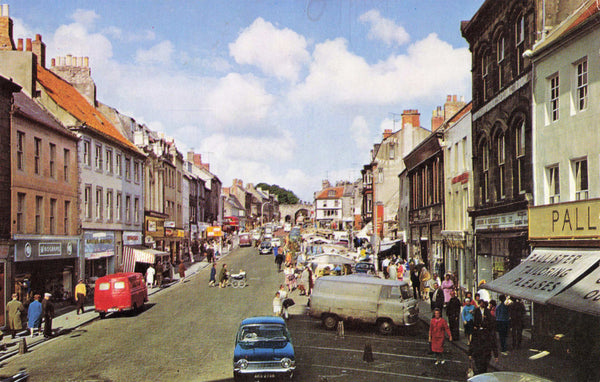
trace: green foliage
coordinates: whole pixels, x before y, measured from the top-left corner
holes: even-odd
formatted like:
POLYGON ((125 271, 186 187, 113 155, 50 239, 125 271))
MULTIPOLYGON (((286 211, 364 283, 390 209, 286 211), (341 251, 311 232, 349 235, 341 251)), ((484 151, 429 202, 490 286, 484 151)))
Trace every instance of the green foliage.
POLYGON ((267 190, 272 194, 277 195, 280 204, 295 204, 299 202, 299 199, 293 192, 281 187, 277 185, 269 185, 265 183, 260 183, 256 185, 256 188, 259 188, 267 190))

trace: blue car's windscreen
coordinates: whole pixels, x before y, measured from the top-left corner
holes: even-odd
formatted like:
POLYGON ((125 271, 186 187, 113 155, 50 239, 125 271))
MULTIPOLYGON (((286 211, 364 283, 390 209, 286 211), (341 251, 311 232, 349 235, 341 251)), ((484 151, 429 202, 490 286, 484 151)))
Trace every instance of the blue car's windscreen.
POLYGON ((289 334, 284 326, 280 325, 266 324, 260 325, 246 325, 241 328, 238 334, 238 342, 271 341, 283 341, 281 340, 289 341, 289 334))

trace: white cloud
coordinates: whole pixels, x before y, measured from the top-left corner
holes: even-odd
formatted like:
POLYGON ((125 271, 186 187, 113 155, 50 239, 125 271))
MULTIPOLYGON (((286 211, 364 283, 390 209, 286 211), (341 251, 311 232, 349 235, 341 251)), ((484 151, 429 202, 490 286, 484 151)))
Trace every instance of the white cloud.
POLYGON ((13 36, 15 44, 17 44, 17 40, 20 38, 24 39, 29 38, 34 38, 35 33, 30 26, 27 25, 22 19, 18 18, 13 18, 13 36))
POLYGON ((235 42, 229 44, 230 54, 238 64, 245 64, 257 66, 267 75, 295 82, 304 64, 311 58, 306 48, 308 43, 304 37, 289 29, 278 29, 272 24, 259 17, 247 28, 242 31, 235 42))
POLYGON ((363 58, 348 51, 347 41, 341 38, 326 41, 316 46, 309 74, 304 81, 290 92, 292 100, 309 103, 322 103, 346 105, 388 105, 394 103, 413 103, 419 99, 439 99, 447 94, 466 93, 470 78, 470 54, 467 48, 454 48, 449 44, 439 39, 436 34, 431 34, 426 38, 416 42, 408 47, 407 54, 393 55, 386 60, 371 65, 363 58))
POLYGON ((135 60, 138 64, 145 65, 169 65, 172 61, 174 50, 173 44, 167 40, 159 43, 155 45, 148 49, 139 49, 136 51, 135 60))
POLYGON ((99 19, 99 15, 95 11, 91 10, 77 9, 71 17, 77 24, 86 25, 92 28, 94 25, 96 20, 99 19))
POLYGON ((368 124, 364 116, 356 116, 352 122, 350 129, 351 136, 355 143, 358 150, 362 153, 368 153, 372 146, 372 135, 369 128, 368 124))
POLYGON ((370 28, 368 35, 368 38, 373 40, 378 39, 382 41, 389 46, 396 44, 397 45, 402 45, 410 41, 410 37, 407 31, 403 27, 396 24, 392 20, 382 17, 379 11, 373 9, 361 15, 359 19, 362 23, 369 24, 370 28))
POLYGON ((230 128, 234 127, 238 130, 245 130, 258 127, 265 122, 267 117, 272 110, 272 105, 274 101, 274 97, 267 92, 261 82, 255 77, 251 75, 243 75, 236 73, 231 73, 220 79, 203 100, 204 107, 208 110, 209 121, 206 122, 208 126, 214 128, 230 128))

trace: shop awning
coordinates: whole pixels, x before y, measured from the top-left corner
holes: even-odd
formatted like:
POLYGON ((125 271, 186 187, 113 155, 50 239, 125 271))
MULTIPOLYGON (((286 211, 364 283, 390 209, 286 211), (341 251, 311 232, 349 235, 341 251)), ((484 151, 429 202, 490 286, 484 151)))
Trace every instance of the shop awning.
POLYGON ((600 251, 591 249, 536 248, 527 259, 503 276, 484 285, 485 289, 536 302, 545 305, 550 299, 564 290, 600 260, 600 251))
POLYGON ((571 310, 593 315, 600 316, 600 267, 598 267, 582 279, 563 292, 555 296, 548 300, 548 303, 554 305, 562 307, 571 310))
POLYGON ((127 246, 125 246, 123 250, 123 272, 133 272, 135 268, 135 263, 138 262, 150 264, 154 264, 157 256, 164 256, 169 254, 166 252, 159 251, 152 249, 139 249, 127 246))

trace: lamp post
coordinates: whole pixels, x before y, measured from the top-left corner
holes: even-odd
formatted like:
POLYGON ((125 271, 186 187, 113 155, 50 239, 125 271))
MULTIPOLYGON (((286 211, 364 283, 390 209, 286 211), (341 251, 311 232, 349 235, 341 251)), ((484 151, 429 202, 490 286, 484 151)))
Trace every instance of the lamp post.
POLYGON ((267 204, 271 204, 271 202, 269 201, 265 202, 263 202, 261 206, 261 226, 263 225, 264 221, 264 206, 267 204))

